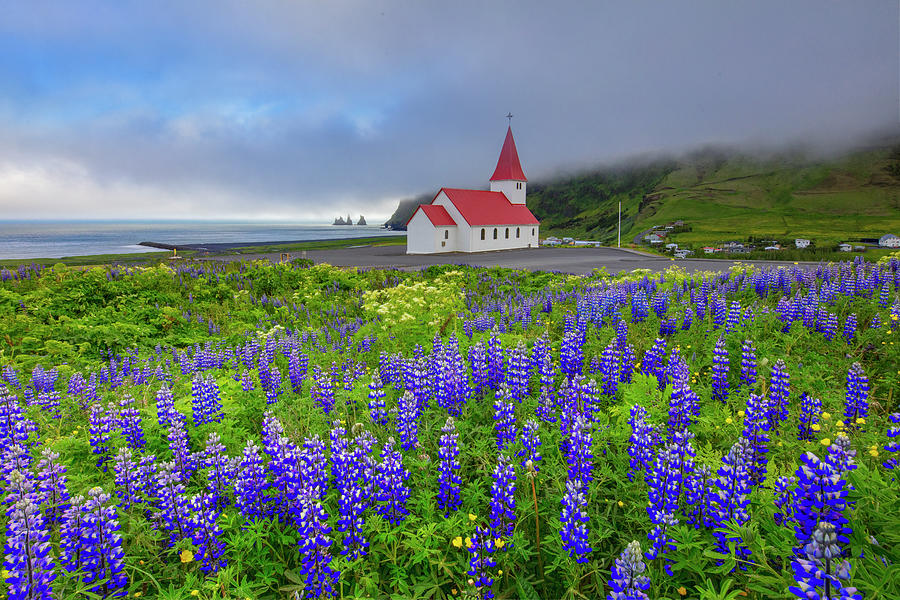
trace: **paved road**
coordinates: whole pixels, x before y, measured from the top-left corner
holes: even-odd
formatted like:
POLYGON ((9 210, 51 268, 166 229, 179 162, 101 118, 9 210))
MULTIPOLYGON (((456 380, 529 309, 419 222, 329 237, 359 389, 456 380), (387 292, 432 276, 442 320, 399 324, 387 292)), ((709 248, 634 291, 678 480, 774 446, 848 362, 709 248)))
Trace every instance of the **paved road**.
MULTIPOLYGON (((762 265, 793 265, 793 262, 767 261, 737 261, 717 259, 686 259, 674 260, 627 249, 605 248, 547 248, 498 251, 472 254, 462 253, 452 253, 435 255, 406 255, 404 246, 381 246, 307 251, 306 256, 316 263, 326 263, 337 266, 368 268, 395 268, 405 270, 413 270, 439 264, 461 264, 486 267, 496 266, 535 271, 556 271, 577 274, 588 274, 597 268, 605 268, 611 274, 643 268, 658 272, 676 264, 689 272, 704 271, 724 271, 737 262, 755 262, 762 265)), ((255 255, 233 255, 211 256, 205 259, 227 261, 260 259, 279 260, 280 254, 259 254, 255 255)), ((300 254, 294 253, 291 258, 298 258, 300 254)), ((813 265, 817 263, 800 263, 806 265, 813 265)))

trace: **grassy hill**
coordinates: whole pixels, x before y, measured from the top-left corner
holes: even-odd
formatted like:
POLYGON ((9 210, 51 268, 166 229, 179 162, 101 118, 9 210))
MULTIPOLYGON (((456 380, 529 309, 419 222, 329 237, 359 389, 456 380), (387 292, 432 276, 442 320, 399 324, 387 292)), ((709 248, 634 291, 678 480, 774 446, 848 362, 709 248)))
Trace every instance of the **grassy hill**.
MULTIPOLYGON (((663 158, 604 168, 529 183, 527 205, 542 222, 541 235, 566 235, 615 243, 618 202, 622 202, 622 240, 624 244, 646 229, 680 219, 685 221, 688 230, 672 237, 680 245, 705 245, 732 239, 792 240, 796 237, 810 238, 820 248, 842 242, 878 237, 889 232, 900 234, 900 142, 896 141, 849 152, 834 159, 809 158, 798 152, 757 156, 723 149, 705 149, 677 158, 663 158)), ((429 194, 402 202, 389 224, 404 223, 419 203, 431 201, 429 194)))

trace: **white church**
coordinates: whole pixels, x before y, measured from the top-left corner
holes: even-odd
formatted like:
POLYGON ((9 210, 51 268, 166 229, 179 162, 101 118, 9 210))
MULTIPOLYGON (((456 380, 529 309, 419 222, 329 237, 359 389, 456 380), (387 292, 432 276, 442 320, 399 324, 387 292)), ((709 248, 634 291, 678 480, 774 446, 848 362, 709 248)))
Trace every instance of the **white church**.
POLYGON ((526 178, 521 166, 511 129, 509 127, 494 173, 490 179, 490 191, 449 188, 442 188, 429 204, 419 206, 407 223, 407 254, 419 254, 454 252, 477 252, 523 248, 538 248, 539 222, 526 206, 526 178))

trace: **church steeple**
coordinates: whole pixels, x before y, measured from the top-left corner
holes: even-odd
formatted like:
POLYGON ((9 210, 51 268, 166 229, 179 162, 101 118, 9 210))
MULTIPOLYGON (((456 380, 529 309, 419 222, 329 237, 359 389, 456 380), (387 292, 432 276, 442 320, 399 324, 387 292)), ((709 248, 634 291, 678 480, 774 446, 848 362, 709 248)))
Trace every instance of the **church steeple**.
POLYGON ((490 179, 490 190, 504 193, 512 204, 519 204, 524 205, 526 201, 526 189, 527 179, 521 166, 511 128, 509 126, 494 173, 490 179))

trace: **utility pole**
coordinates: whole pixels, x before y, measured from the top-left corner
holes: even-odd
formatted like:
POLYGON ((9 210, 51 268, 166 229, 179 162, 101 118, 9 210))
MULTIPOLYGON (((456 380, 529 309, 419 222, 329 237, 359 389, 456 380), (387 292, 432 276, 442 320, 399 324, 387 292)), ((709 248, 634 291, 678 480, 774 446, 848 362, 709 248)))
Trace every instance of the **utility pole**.
POLYGON ((617 247, 621 248, 621 201, 619 201, 618 206, 618 236, 617 247))

